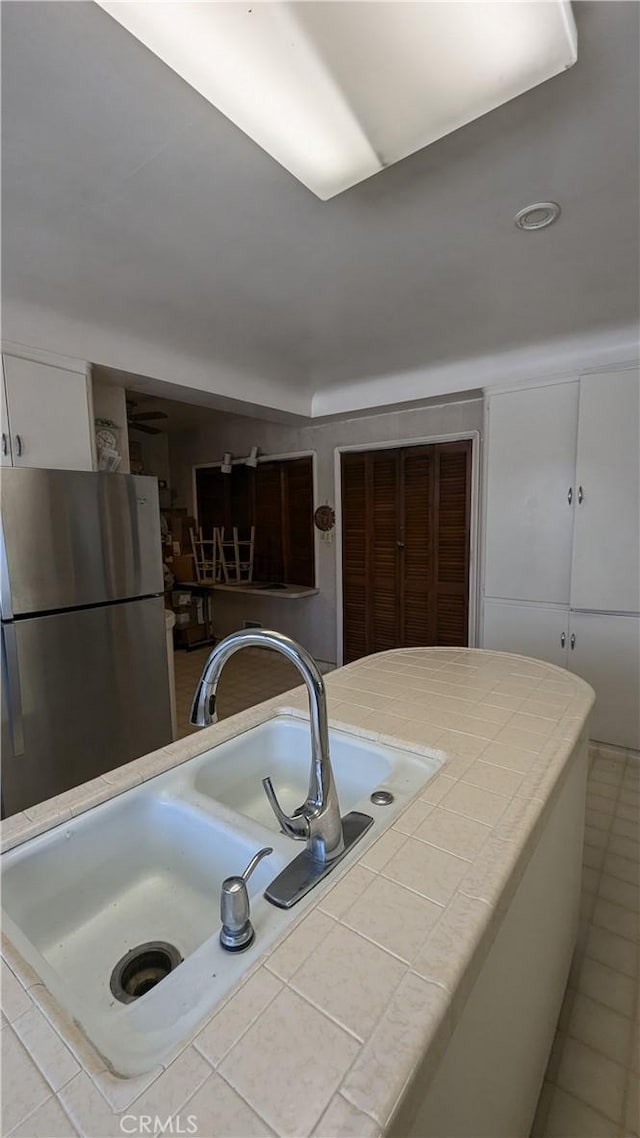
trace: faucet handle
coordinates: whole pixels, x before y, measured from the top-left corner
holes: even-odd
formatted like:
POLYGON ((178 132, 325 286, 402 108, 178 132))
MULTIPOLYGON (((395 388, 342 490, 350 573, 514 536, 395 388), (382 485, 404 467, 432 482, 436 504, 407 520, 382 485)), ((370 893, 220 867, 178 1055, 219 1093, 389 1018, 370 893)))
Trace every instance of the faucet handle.
POLYGON ((253 942, 254 932, 250 917, 250 906, 246 883, 261 860, 273 852, 272 847, 264 847, 255 854, 242 874, 228 877, 222 882, 220 900, 220 913, 222 924, 220 932, 220 943, 227 951, 239 951, 248 947, 253 942))
POLYGON ((267 798, 284 833, 297 840, 308 840, 310 829, 309 820, 305 812, 305 805, 298 807, 290 817, 283 811, 279 803, 270 777, 264 777, 262 782, 267 798))

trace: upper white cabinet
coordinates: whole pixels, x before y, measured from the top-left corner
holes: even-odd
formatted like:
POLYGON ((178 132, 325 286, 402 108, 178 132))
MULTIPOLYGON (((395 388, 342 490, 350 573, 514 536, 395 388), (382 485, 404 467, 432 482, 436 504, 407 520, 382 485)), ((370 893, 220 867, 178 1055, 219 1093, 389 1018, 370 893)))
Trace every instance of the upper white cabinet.
POLYGON ((489 400, 486 518, 485 596, 525 601, 568 604, 570 594, 573 503, 579 391, 577 381, 493 395, 489 400))
POLYGON ((3 454, 3 461, 9 461, 16 466, 89 470, 93 469, 92 425, 87 378, 85 374, 10 355, 4 355, 3 433, 8 435, 7 454, 3 454))
POLYGON ((639 461, 640 417, 640 377, 638 369, 587 376, 581 378, 576 476, 576 501, 571 592, 572 608, 618 612, 640 612, 640 465, 639 461))

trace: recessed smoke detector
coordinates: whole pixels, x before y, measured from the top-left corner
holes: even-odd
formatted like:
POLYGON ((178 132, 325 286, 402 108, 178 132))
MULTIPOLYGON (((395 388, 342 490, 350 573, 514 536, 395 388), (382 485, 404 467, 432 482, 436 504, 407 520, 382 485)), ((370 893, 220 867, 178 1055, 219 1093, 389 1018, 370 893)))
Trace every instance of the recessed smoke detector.
POLYGON ((514 219, 516 227, 523 230, 532 231, 545 228, 554 223, 560 215, 562 209, 556 202, 538 202, 529 205, 518 211, 514 219))

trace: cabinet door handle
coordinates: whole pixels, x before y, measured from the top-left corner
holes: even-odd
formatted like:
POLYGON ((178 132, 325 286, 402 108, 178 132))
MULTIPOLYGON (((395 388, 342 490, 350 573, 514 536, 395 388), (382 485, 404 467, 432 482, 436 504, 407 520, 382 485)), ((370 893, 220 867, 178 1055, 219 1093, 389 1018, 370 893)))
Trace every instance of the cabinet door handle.
POLYGON ((5 456, 8 454, 8 446, 7 435, 3 431, 2 436, 2 455, 5 456))
POLYGON ((581 505, 583 501, 584 497, 583 489, 582 486, 578 486, 578 491, 577 500, 579 505, 581 505))
POLYGON ((16 453, 18 457, 22 456, 23 452, 23 443, 22 438, 20 434, 16 434, 15 438, 16 444, 16 453))
POLYGON ((567 497, 568 505, 570 506, 572 505, 573 497, 573 488, 569 486, 567 497))
POLYGON ((572 633, 570 639, 570 644, 571 650, 575 650, 576 637, 575 633, 572 633))
POLYGON ((566 635, 564 631, 561 633, 560 642, 562 647, 564 648, 566 643, 566 635))

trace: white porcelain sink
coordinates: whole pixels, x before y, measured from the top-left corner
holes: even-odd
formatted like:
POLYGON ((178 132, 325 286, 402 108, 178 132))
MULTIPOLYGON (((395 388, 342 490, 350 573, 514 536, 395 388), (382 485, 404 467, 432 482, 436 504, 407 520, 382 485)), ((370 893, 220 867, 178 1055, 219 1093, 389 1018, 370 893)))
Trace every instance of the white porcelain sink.
MULTIPOLYGON (((286 930, 301 910, 334 882, 332 874, 293 910, 278 910, 262 897, 266 886, 302 848, 280 832, 261 789, 260 777, 270 773, 285 808, 296 806, 305 798, 309 769, 309 728, 306 722, 283 716, 262 724, 2 855, 2 900, 5 931, 70 1016, 77 1021, 113 1069, 124 1076, 140 1074, 169 1059, 236 982, 286 930), (218 942, 220 882, 228 875, 241 873, 258 848, 272 845, 273 853, 262 861, 248 883, 256 941, 245 953, 225 953, 218 942), (111 971, 130 949, 151 941, 169 942, 184 959, 166 978, 131 1003, 121 1003, 110 990, 111 971)), ((444 756, 425 757, 371 744, 342 732, 330 732, 331 750, 343 814, 356 807, 373 815, 375 823, 338 872, 374 841, 415 793, 438 769, 444 756), (396 799, 390 807, 372 806, 368 795, 377 788, 390 789, 396 799)))
MULTIPOLYGON (((194 786, 197 791, 222 803, 276 832, 280 829, 263 791, 262 778, 270 775, 284 811, 290 812, 305 800, 308 788, 311 753, 309 722, 289 716, 278 716, 215 748, 199 757, 194 772, 194 786)), ((371 814, 370 793, 379 788, 390 790, 396 799, 390 815, 395 816, 429 776, 429 764, 435 762, 415 754, 375 743, 339 730, 330 730, 330 753, 342 814, 355 809, 371 814)), ((388 819, 390 808, 383 808, 383 816, 388 819)), ((441 763, 436 759, 433 773, 441 763)))
POLYGON ((286 925, 262 896, 265 886, 290 858, 289 841, 282 836, 267 843, 278 847, 257 869, 248 883, 257 942, 243 954, 229 954, 218 945, 220 884, 225 877, 242 871, 254 853, 272 837, 240 817, 231 822, 219 812, 205 811, 188 798, 165 793, 163 775, 5 854, 2 860, 4 926, 7 934, 112 1066, 122 1074, 142 1073, 163 1059, 227 991, 286 925), (113 968, 127 951, 153 940, 173 944, 185 960, 162 983, 131 1004, 120 1004, 109 988, 113 968))

